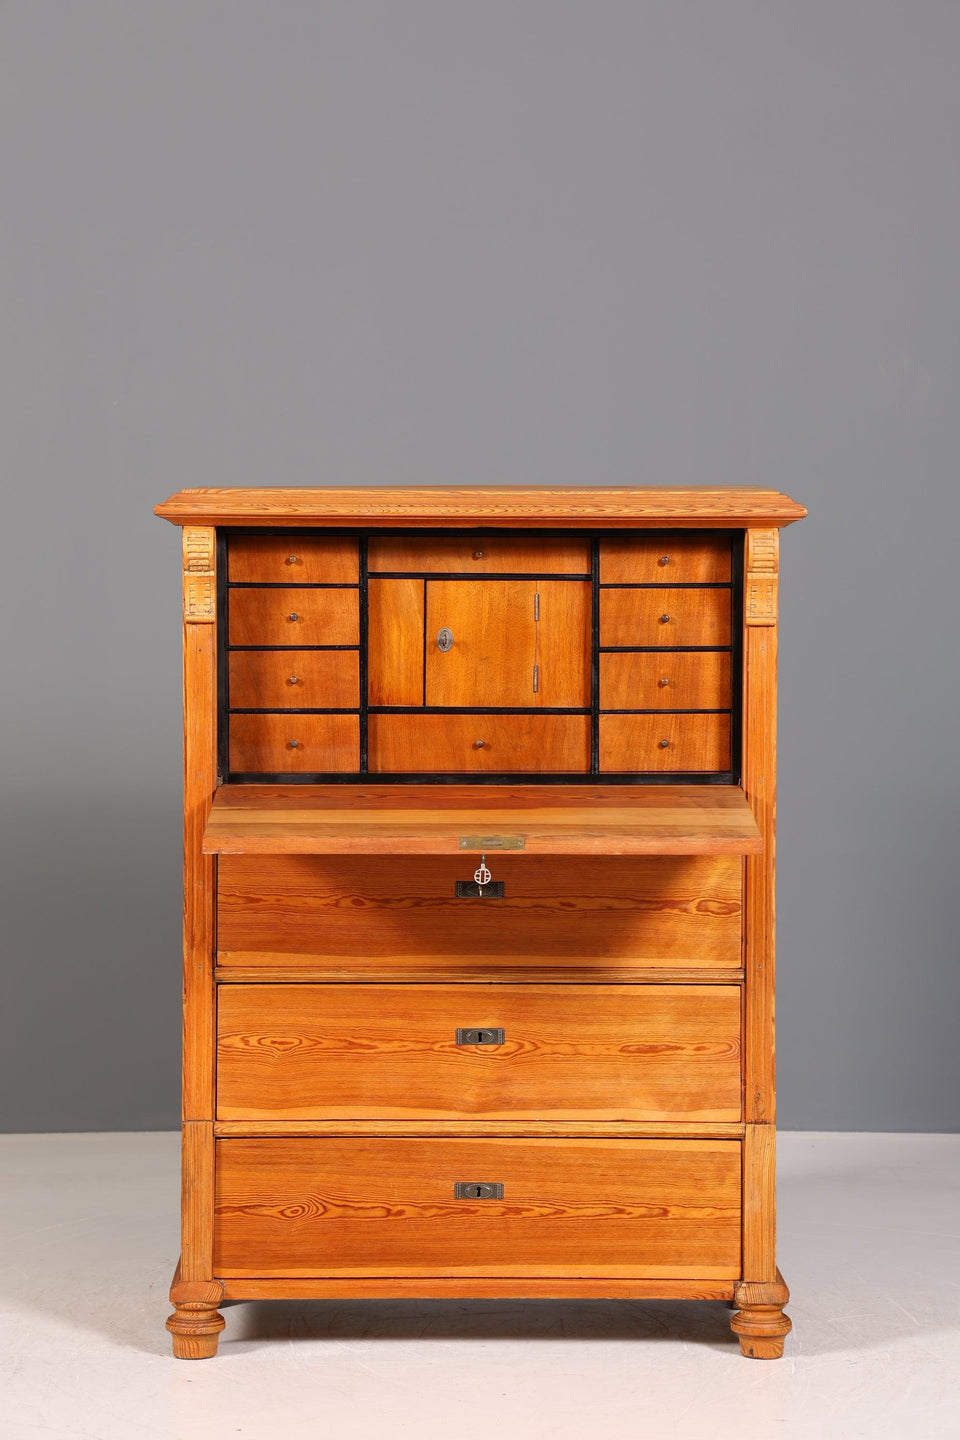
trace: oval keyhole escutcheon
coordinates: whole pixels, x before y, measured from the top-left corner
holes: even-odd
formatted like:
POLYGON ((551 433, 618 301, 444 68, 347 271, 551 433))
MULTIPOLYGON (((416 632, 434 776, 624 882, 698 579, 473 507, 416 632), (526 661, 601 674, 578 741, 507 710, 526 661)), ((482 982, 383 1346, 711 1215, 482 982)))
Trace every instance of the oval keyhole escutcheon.
POLYGON ((453 647, 453 635, 451 629, 444 627, 439 630, 437 637, 437 646, 440 651, 446 653, 453 647))

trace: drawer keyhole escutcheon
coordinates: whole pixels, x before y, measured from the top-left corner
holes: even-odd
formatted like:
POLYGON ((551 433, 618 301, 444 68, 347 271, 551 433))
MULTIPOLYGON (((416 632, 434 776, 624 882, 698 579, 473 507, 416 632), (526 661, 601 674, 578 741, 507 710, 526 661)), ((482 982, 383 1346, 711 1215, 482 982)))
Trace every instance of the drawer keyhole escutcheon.
POLYGON ((454 1186, 455 1199, 503 1199, 503 1183, 480 1182, 456 1182, 454 1186))
POLYGON ((505 1044, 505 1030, 501 1028, 488 1028, 457 1028, 455 1033, 457 1046, 496 1046, 505 1044))
POLYGON ((444 653, 448 652, 452 648, 454 639, 451 629, 444 627, 439 630, 437 637, 437 645, 439 650, 444 653))

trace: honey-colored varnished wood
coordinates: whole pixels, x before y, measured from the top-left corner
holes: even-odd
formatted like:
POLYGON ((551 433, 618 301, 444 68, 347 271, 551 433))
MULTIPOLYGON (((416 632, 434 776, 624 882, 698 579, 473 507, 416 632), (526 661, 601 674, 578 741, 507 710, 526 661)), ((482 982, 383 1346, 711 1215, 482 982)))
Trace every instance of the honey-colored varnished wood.
POLYGON ((784 526, 804 517, 807 510, 784 494, 768 489, 744 487, 546 487, 494 486, 374 487, 344 487, 194 488, 181 490, 154 508, 154 513, 178 525, 254 526, 326 525, 335 527, 412 525, 427 528, 473 524, 534 530, 570 526, 677 528, 784 526))
POLYGON ((646 584, 659 585, 682 584, 730 583, 732 574, 731 541, 727 538, 688 536, 655 537, 640 535, 635 537, 601 540, 600 545, 600 567, 599 576, 601 584, 646 584))
POLYGON ((591 564, 589 540, 579 539, 545 539, 535 536, 507 537, 485 536, 456 538, 416 537, 374 537, 369 541, 368 566, 370 572, 413 572, 417 574, 453 573, 467 576, 504 573, 543 575, 556 574, 590 575, 591 564))
POLYGON ((230 645, 288 647, 357 645, 359 641, 358 590, 351 588, 302 588, 266 586, 230 589, 228 605, 228 632, 230 645))
MULTIPOLYGON (((182 1115, 185 1121, 213 1119, 215 1078, 215 993, 213 977, 216 876, 216 859, 203 852, 203 836, 217 782, 216 713, 216 628, 205 615, 194 615, 186 588, 184 592, 183 657, 183 994, 182 1115)), ((216 593, 215 532, 189 526, 182 534, 182 560, 184 580, 207 581, 216 593)))
POLYGON ((732 856, 589 858, 488 854, 493 877, 504 880, 506 896, 498 901, 455 897, 455 880, 471 877, 480 857, 474 855, 392 858, 388 864, 363 856, 221 856, 219 862, 218 957, 220 966, 288 967, 302 965, 337 971, 346 966, 356 975, 366 967, 401 977, 407 967, 442 974, 446 965, 462 973, 468 966, 479 977, 507 963, 517 976, 527 967, 574 968, 601 966, 611 978, 618 968, 696 966, 700 968, 739 967, 741 955, 741 858, 732 856))
POLYGON ((213 1357, 224 1323, 220 1303, 243 1299, 604 1298, 725 1300, 744 1356, 778 1358, 791 1325, 777 1262, 774 1007, 778 532, 806 512, 780 492, 748 488, 488 487, 185 489, 155 509, 182 529, 184 740, 183 1084, 181 1248, 167 1323, 177 1358, 213 1357))
POLYGON ((587 581, 492 580, 476 584, 431 579, 427 584, 426 659, 426 704, 433 706, 587 707, 590 702, 591 587, 587 581), (449 650, 440 649, 437 636, 446 628, 453 638, 449 650))
POLYGON ((613 588, 600 590, 600 643, 602 647, 633 647, 728 646, 731 638, 731 590, 724 588, 613 588))
POLYGON ((235 650, 228 653, 229 705, 236 709, 272 710, 357 708, 359 704, 359 655, 353 650, 235 650))
POLYGON ((216 1354, 220 1334, 226 1323, 217 1308, 224 1298, 224 1287, 219 1280, 189 1281, 181 1278, 182 1265, 178 1264, 170 1290, 169 1298, 175 1308, 165 1325, 172 1336, 174 1358, 197 1359, 210 1358, 216 1354))
POLYGON ((377 713, 369 715, 369 768, 372 773, 402 774, 445 773, 588 773, 590 764, 590 716, 570 714, 427 713, 422 715, 377 713))
POLYGON ((218 1019, 218 1115, 221 1119, 330 1117, 648 1120, 737 1122, 741 1114, 740 994, 737 986, 367 986, 330 984, 319 986, 225 986, 220 993, 218 1019), (458 1043, 457 1031, 474 1027, 502 1028, 503 1042, 489 1045, 458 1043))
POLYGON ((730 710, 732 702, 731 677, 731 654, 725 651, 638 652, 600 653, 600 711, 633 710, 685 711, 692 710, 730 710))
POLYGON ((368 679, 368 703, 375 706, 421 706, 424 702, 424 665, 426 585, 420 578, 378 579, 369 580, 368 679))
POLYGON ((621 773, 632 771, 688 773, 725 771, 731 767, 730 716, 726 714, 601 714, 599 721, 600 772, 621 773))
POLYGON ((783 1311, 789 1300, 789 1291, 778 1269, 774 1280, 765 1282, 744 1281, 736 1287, 733 1298, 737 1310, 730 1320, 731 1328, 738 1338, 741 1352, 746 1357, 760 1359, 776 1359, 782 1357, 786 1335, 792 1330, 792 1321, 783 1311))
POLYGON ((365 1139, 356 1136, 318 1139, 218 1139, 216 1274, 233 1276, 388 1275, 540 1276, 559 1275, 732 1279, 740 1275, 740 1147, 738 1141, 672 1140, 365 1139), (456 1199, 457 1182, 503 1184, 503 1199, 456 1199))
POLYGON ((423 1276, 393 1276, 381 1277, 285 1277, 281 1279, 230 1276, 222 1281, 225 1300, 312 1299, 544 1299, 701 1300, 723 1302, 732 1300, 736 1282, 722 1280, 619 1277, 569 1277, 525 1275, 521 1277, 423 1276))
POLYGON ((353 537, 282 536, 236 535, 229 540, 228 577, 234 583, 299 585, 304 584, 357 584, 359 576, 359 545, 353 537))
POLYGON ((762 842, 744 793, 736 786, 541 786, 525 784, 483 788, 465 785, 429 786, 406 785, 312 786, 225 785, 217 791, 203 841, 208 852, 227 854, 448 854, 503 849, 503 837, 522 840, 524 854, 660 855, 757 853, 762 842))
POLYGON ((229 721, 229 769, 235 773, 276 773, 280 774, 349 772, 357 770, 359 763, 359 720, 357 715, 343 714, 233 714, 229 721))

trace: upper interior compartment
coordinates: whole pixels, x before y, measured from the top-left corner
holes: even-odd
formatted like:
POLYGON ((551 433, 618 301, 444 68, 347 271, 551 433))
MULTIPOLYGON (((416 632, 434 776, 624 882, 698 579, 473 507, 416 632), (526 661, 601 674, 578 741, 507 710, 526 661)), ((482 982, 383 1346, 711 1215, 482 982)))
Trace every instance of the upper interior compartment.
POLYGON ((219 530, 220 775, 231 782, 313 782, 362 778, 426 781, 450 780, 738 783, 739 769, 742 530, 539 533, 481 530, 353 533, 302 529, 219 530))

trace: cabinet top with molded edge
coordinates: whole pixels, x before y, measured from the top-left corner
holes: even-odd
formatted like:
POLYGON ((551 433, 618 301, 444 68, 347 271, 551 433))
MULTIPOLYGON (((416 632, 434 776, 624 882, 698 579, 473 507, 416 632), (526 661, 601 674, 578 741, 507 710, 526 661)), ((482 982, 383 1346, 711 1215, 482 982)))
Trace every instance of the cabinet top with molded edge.
POLYGON ((778 491, 759 488, 707 487, 513 487, 380 486, 376 487, 226 488, 183 489, 155 507, 154 513, 178 525, 282 527, 300 525, 351 527, 442 527, 471 526, 533 528, 593 526, 604 528, 637 527, 686 528, 780 528, 806 516, 805 508, 778 491))

